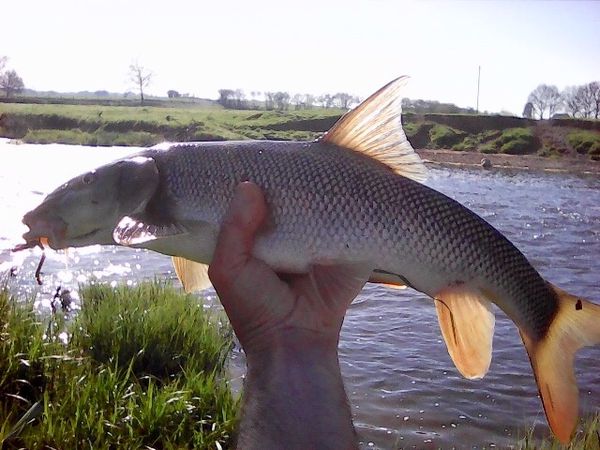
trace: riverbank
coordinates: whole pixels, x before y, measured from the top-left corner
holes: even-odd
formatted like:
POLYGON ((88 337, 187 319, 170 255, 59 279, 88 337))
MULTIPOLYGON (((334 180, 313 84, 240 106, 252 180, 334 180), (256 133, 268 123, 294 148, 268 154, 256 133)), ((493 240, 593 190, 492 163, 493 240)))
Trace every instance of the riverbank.
POLYGON ((506 169, 513 170, 529 170, 553 172, 586 174, 600 176, 600 161, 596 161, 585 158, 571 157, 551 158, 532 155, 485 154, 474 152, 464 152, 452 150, 416 149, 416 151, 426 164, 457 168, 472 168, 490 170, 506 169))
MULTIPOLYGON (((344 111, 332 108, 319 108, 279 111, 222 109, 219 105, 178 107, 152 106, 141 107, 100 105, 30 104, 0 103, 0 136, 28 143, 54 143, 99 146, 150 146, 166 141, 175 142, 258 139, 281 140, 312 140, 323 134, 337 121, 344 111)), ((431 163, 459 167, 478 167, 484 157, 495 167, 536 170, 559 171, 596 174, 600 172, 600 121, 576 119, 535 120, 506 116, 451 114, 421 114, 403 113, 403 124, 407 137, 423 158, 431 163)))
POLYGON ((8 289, 10 278, 0 290, 0 445, 3 449, 32 448, 120 448, 127 449, 150 448, 231 448, 238 406, 228 386, 225 364, 232 345, 231 331, 205 312, 200 299, 184 294, 161 282, 144 282, 135 287, 98 285, 87 285, 80 288, 81 310, 71 311, 70 294, 58 288, 53 303, 53 313, 48 317, 38 315, 31 301, 11 296, 8 289))

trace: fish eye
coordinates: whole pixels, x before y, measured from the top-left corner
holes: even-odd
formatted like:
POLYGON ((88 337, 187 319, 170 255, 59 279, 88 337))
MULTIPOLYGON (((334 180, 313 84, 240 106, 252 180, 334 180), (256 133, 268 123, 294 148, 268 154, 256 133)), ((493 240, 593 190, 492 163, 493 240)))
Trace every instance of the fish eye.
POLYGON ((84 174, 82 178, 82 182, 87 185, 91 184, 92 183, 96 180, 96 172, 94 171, 84 174))

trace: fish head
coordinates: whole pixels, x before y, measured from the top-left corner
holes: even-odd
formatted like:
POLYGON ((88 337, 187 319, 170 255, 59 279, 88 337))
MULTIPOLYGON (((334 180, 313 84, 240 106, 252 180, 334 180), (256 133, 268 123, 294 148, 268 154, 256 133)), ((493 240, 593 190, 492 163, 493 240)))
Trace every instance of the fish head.
POLYGON ((148 157, 138 156, 117 161, 87 172, 68 181, 47 196, 39 206, 24 215, 23 223, 31 229, 22 236, 28 242, 15 249, 29 248, 44 242, 54 249, 59 249, 99 244, 115 244, 112 236, 114 228, 121 218, 129 214, 133 214, 143 209, 157 189, 159 181, 158 169, 154 160, 148 157))

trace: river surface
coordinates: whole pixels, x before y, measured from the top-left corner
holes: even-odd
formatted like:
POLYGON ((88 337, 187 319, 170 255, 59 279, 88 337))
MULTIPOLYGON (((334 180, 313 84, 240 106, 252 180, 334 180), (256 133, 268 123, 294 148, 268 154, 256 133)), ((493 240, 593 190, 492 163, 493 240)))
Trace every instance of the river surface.
MULTIPOLYGON (((493 359, 489 373, 483 380, 471 381, 461 378, 450 360, 441 337, 432 301, 422 294, 409 290, 400 291, 368 284, 350 308, 342 332, 340 347, 341 366, 362 448, 508 448, 534 426, 536 436, 545 436, 549 433, 527 356, 515 326, 498 310, 493 359)), ((465 204, 494 225, 519 247, 544 277, 572 293, 600 302, 600 179, 567 175, 521 172, 432 169, 428 184, 465 204)), ((20 235, 27 229, 20 221, 23 214, 41 201, 45 195, 72 176, 138 150, 129 148, 95 148, 59 145, 16 145, 0 138, 0 272, 16 271, 10 285, 17 293, 34 296, 41 312, 49 311, 51 300, 57 286, 73 289, 75 299, 78 283, 96 279, 108 283, 134 284, 143 279, 174 278, 169 257, 142 250, 96 246, 70 250, 68 254, 47 251, 43 286, 37 286, 33 275, 40 258, 40 250, 34 249, 14 254, 8 250, 21 241, 20 235)), ((584 415, 600 411, 600 348, 581 351, 577 360, 576 371, 580 389, 580 406, 584 415)), ((235 351, 232 358, 233 373, 243 373, 244 362, 241 353, 235 351)), ((219 305, 212 291, 206 291, 207 306, 219 305)))

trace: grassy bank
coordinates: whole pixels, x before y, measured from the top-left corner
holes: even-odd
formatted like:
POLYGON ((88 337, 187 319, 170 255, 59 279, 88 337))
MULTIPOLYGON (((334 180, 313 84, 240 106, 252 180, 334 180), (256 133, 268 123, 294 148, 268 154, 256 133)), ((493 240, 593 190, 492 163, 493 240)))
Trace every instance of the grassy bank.
POLYGON ((517 446, 518 450, 600 450, 600 414, 583 420, 577 432, 572 441, 568 446, 564 446, 554 439, 550 439, 539 442, 534 439, 532 430, 521 440, 517 446))
POLYGON ((224 379, 225 361, 232 342, 229 330, 211 322, 196 298, 179 294, 169 286, 154 281, 132 288, 120 287, 116 289, 95 285, 81 289, 82 310, 70 324, 59 313, 46 320, 38 319, 30 304, 17 303, 4 288, 0 293, 0 440, 5 448, 111 448, 128 449, 151 448, 230 448, 237 406, 224 379))
MULTIPOLYGON (((149 106, 143 107, 79 104, 25 104, 0 103, 0 136, 17 139, 30 143, 56 143, 105 146, 112 145, 149 146, 166 141, 178 142, 195 141, 248 139, 311 140, 328 130, 342 114, 343 110, 318 108, 306 110, 268 111, 226 110, 217 105, 207 106, 149 106)), ((484 154, 533 155, 551 159, 568 158, 584 161, 600 161, 600 121, 575 119, 537 121, 515 117, 455 114, 420 114, 408 113, 402 116, 406 134, 416 149, 447 149, 484 154)))
POLYGON ((277 111, 243 111, 227 110, 216 107, 211 108, 131 107, 87 105, 17 104, 0 104, 0 135, 33 143, 46 143, 50 142, 95 145, 134 145, 145 146, 165 141, 191 141, 253 139, 313 139, 321 132, 328 129, 340 116, 343 111, 335 109, 317 109, 281 112, 277 111))

